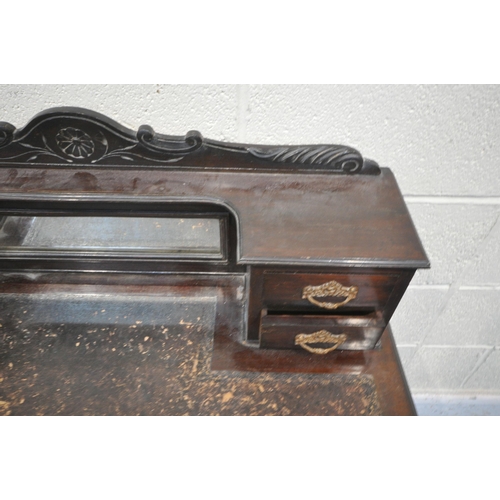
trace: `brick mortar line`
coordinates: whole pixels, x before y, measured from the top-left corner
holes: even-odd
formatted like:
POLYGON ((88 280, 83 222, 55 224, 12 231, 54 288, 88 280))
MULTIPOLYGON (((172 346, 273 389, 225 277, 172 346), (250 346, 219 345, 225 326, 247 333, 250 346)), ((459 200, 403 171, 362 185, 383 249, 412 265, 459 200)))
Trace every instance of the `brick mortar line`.
POLYGON ((450 404, 454 403, 446 400, 458 400, 457 403, 467 402, 469 404, 484 404, 485 400, 494 400, 500 402, 500 391, 490 390, 479 393, 461 390, 457 390, 457 392, 440 392, 432 393, 419 391, 412 394, 412 398, 422 400, 418 402, 423 402, 424 399, 432 399, 430 400, 438 399, 450 404))
POLYGON ((500 205, 500 196, 471 196, 437 195, 402 195, 407 203, 422 204, 426 203, 433 204, 454 204, 477 205, 500 205))
MULTIPOLYGON (((490 345, 484 345, 480 344, 474 345, 468 345, 446 344, 427 344, 419 348, 423 348, 450 349, 450 348, 457 349, 477 349, 488 350, 486 349, 496 350, 500 349, 500 346, 490 345)), ((398 348, 415 348, 419 347, 415 342, 414 344, 396 344, 398 348)))
POLYGON ((458 289, 461 291, 499 291, 500 289, 500 285, 494 284, 490 285, 460 285, 458 289))
MULTIPOLYGON (((500 283, 490 283, 492 284, 470 285, 458 285, 458 290, 471 291, 500 291, 500 283)), ((446 285, 430 284, 417 284, 413 285, 409 284, 408 290, 421 290, 440 291, 447 292, 451 286, 451 284, 446 285)))
POLYGON ((408 289, 429 290, 448 291, 451 285, 452 284, 410 284, 408 288, 408 289))
MULTIPOLYGON (((434 319, 424 332, 421 339, 417 344, 417 347, 408 362, 408 366, 412 363, 418 353, 426 345, 425 342, 433 330, 439 319, 447 307, 454 294, 460 289, 461 283, 461 277, 465 275, 468 268, 472 265, 473 259, 471 259, 462 269, 456 281, 453 282, 449 287, 445 295, 441 308, 437 311, 434 319)), ((475 251, 476 252, 483 247, 486 241, 490 238, 494 228, 500 219, 500 215, 498 214, 488 233, 478 245, 475 251)), ((462 384, 472 376, 480 367, 485 360, 485 356, 480 356, 480 358, 469 374, 465 378, 462 382, 462 384)))

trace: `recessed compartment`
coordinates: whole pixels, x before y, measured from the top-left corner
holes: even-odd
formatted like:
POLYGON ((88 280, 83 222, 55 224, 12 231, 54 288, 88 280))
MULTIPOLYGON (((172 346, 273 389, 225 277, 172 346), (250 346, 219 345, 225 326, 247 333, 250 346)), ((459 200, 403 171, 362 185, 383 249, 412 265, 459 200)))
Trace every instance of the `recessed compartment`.
POLYGON ((318 347, 325 350, 340 342, 336 348, 340 350, 362 350, 374 348, 385 327, 385 323, 380 312, 370 312, 366 311, 362 314, 357 315, 335 314, 312 314, 302 311, 289 314, 278 311, 272 311, 262 310, 260 326, 260 347, 274 349, 306 349, 308 345, 313 348, 318 347), (330 336, 325 334, 314 337, 319 332, 328 332, 330 336), (314 338, 320 338, 320 342, 314 342, 314 338), (305 338, 306 348, 301 340, 305 338), (297 337, 302 335, 307 337, 297 337))

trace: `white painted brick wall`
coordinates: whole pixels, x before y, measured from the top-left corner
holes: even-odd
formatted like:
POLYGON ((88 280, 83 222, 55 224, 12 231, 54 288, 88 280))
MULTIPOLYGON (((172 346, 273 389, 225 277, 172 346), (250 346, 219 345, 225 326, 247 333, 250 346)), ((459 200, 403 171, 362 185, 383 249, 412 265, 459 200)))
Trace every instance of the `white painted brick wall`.
POLYGON ((500 85, 302 85, 175 85, 38 85, 20 86, 0 85, 0 119, 22 127, 34 114, 53 106, 81 106, 101 112, 134 129, 145 122, 161 133, 179 135, 196 128, 207 137, 222 140, 270 144, 343 143, 358 148, 362 153, 394 171, 432 264, 432 270, 418 272, 393 319, 393 330, 413 394, 500 394, 500 120, 500 85))
POLYGON ((467 267, 476 256, 482 247, 484 241, 491 231, 497 220, 500 213, 500 205, 446 204, 419 203, 409 202, 408 207, 413 220, 432 266, 430 270, 418 270, 412 284, 451 284, 461 277, 467 267))

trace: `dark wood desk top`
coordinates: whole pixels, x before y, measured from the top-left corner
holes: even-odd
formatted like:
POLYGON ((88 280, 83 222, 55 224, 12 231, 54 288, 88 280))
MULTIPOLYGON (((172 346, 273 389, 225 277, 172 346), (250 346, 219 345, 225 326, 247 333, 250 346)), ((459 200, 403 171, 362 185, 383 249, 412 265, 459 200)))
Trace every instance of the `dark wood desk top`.
MULTIPOLYGON (((22 359, 29 362, 28 369, 16 363, 1 370, 3 380, 0 404, 0 415, 273 415, 277 416, 300 415, 360 416, 365 415, 416 415, 401 369, 389 330, 382 338, 382 350, 370 352, 370 369, 358 374, 309 374, 305 373, 216 371, 209 370, 210 354, 200 340, 199 331, 192 330, 187 334, 175 332, 170 345, 162 348, 157 338, 152 338, 145 354, 124 348, 120 341, 130 342, 130 338, 116 338, 116 351, 99 352, 99 348, 91 347, 82 358, 74 344, 64 344, 61 338, 55 340, 56 352, 41 353, 35 345, 24 350, 22 359), (180 351, 173 360, 169 348, 176 344, 180 351), (169 364, 165 363, 165 355, 170 355, 169 364)), ((131 336, 139 342, 143 339, 138 332, 131 336)))
POLYGON ((250 264, 273 262, 289 265, 306 265, 419 268, 429 264, 393 175, 389 169, 383 169, 379 176, 351 176, 292 173, 288 175, 268 173, 137 170, 116 171, 107 169, 46 168, 41 176, 40 169, 21 168, 0 169, 0 199, 29 197, 48 200, 125 200, 130 203, 144 201, 173 202, 209 202, 226 206, 235 214, 239 224, 239 263, 250 264))
POLYGON ((9 305, 9 314, 3 314, 3 340, 0 344, 0 415, 411 415, 415 412, 389 328, 382 337, 380 348, 368 351, 336 351, 320 358, 303 351, 264 350, 241 343, 242 302, 238 290, 242 277, 223 277, 215 288, 177 286, 157 287, 82 285, 4 285, 6 291, 22 295, 2 295, 2 306, 9 305), (80 294, 90 292, 90 296, 83 303, 80 294), (163 324, 155 323, 163 315, 163 324))

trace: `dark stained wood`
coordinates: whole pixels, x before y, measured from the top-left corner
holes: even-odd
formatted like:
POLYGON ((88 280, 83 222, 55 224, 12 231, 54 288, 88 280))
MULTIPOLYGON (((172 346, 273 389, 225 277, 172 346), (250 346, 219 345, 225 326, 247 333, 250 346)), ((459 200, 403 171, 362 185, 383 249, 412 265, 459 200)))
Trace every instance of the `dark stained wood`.
MULTIPOLYGON (((342 349, 356 350, 373 349, 385 329, 385 323, 380 312, 367 315, 355 315, 355 313, 348 315, 329 315, 311 314, 307 315, 289 314, 267 314, 263 312, 261 320, 260 335, 260 346, 264 348, 281 349, 303 349, 295 343, 295 337, 300 334, 310 334, 324 329, 333 335, 344 334, 348 335, 346 341, 342 343, 342 349)), ((320 347, 330 347, 326 345, 320 347)))
MULTIPOLYGON (((9 295, 28 305, 46 294, 51 301, 80 294, 93 304, 93 296, 145 302, 151 312, 150 324, 104 321, 96 331, 86 329, 85 318, 69 324, 35 323, 44 336, 34 335, 27 317, 12 318, 10 310, 0 311, 0 335, 0 366, 7 389, 5 412, 13 414, 405 414, 414 412, 388 324, 416 269, 430 266, 392 172, 361 156, 353 147, 334 145, 269 146, 217 142, 192 131, 183 136, 161 136, 145 125, 134 132, 100 114, 78 108, 55 108, 39 114, 21 130, 0 121, 0 221, 9 216, 178 217, 220 219, 221 252, 171 255, 154 254, 146 249, 89 252, 11 247, 0 248, 0 300, 9 301, 9 295), (199 301, 194 310, 216 304, 212 317, 192 319, 187 310, 181 322, 174 307, 171 318, 176 336, 171 339, 161 333, 155 319, 157 300, 199 301), (345 287, 358 286, 357 297, 334 311, 302 299, 303 288, 335 280, 345 287), (321 357, 295 346, 295 335, 324 329, 349 336, 342 348, 321 357), (61 379, 83 394, 81 398, 52 394, 61 379), (20 404, 24 380, 30 380, 30 405, 20 404), (44 372, 39 380, 31 379, 27 369, 44 372), (124 393, 114 381, 128 378, 124 393), (152 339, 144 359, 145 338, 152 339), (135 366, 141 374, 139 378, 129 372, 135 366), (86 344, 85 356, 76 348, 86 344), (43 393, 45 402, 32 399, 43 393), (160 385, 167 376, 173 382, 160 385)), ((329 296, 321 301, 338 302, 344 299, 329 296)), ((61 299, 60 318, 68 316, 61 299)))
MULTIPOLYGON (((357 286, 359 290, 356 298, 343 306, 340 310, 359 309, 383 309, 388 300, 399 277, 399 274, 355 274, 342 270, 325 273, 273 272, 269 270, 264 273, 263 303, 270 308, 278 304, 282 310, 292 309, 311 310, 318 310, 318 307, 312 304, 306 299, 302 298, 303 288, 309 285, 317 286, 334 280, 345 286, 357 286)), ((321 299, 325 302, 341 302, 342 298, 333 297, 321 299)))
POLYGON ((403 296, 415 273, 415 269, 402 271, 396 284, 393 289, 390 297, 388 302, 382 311, 386 324, 388 324, 395 310, 403 296))
MULTIPOLYGON (((274 314, 274 320, 279 322, 276 316, 281 315, 283 319, 286 314, 294 313, 297 327, 303 325, 298 320, 300 315, 308 315, 311 321, 311 328, 316 324, 318 330, 336 328, 335 314, 346 317, 380 313, 384 320, 382 324, 378 319, 376 325, 364 325, 361 331, 355 336, 351 331, 351 338, 361 342, 347 342, 345 349, 373 348, 379 339, 409 283, 414 271, 378 268, 374 269, 352 268, 348 270, 340 268, 314 268, 314 273, 309 269, 301 267, 293 267, 259 268, 253 267, 250 279, 252 293, 249 302, 248 325, 247 339, 252 340, 261 340, 261 347, 279 347, 277 343, 280 338, 285 341, 282 347, 290 345, 292 330, 284 331, 291 323, 287 320, 287 327, 271 326, 275 335, 278 328, 283 334, 262 340, 261 332, 269 332, 271 318, 266 318, 267 326, 261 323, 262 312, 274 314), (358 293, 356 298, 334 311, 320 308, 302 297, 303 288, 309 285, 317 286, 322 284, 334 280, 346 286, 358 286, 358 293), (321 321, 313 320, 314 314, 323 314, 321 321), (330 321, 327 315, 332 315, 330 321)), ((334 297, 320 299, 325 302, 340 302, 343 298, 334 297)), ((293 329, 294 334, 304 333, 293 329)), ((358 324, 357 319, 353 324, 358 324)))
POLYGON ((173 136, 158 134, 148 125, 141 125, 137 132, 126 128, 106 116, 87 109, 72 107, 60 107, 46 110, 38 114, 23 128, 17 129, 10 123, 0 122, 0 162, 18 165, 33 164, 87 165, 96 164, 103 168, 126 169, 140 164, 164 169, 181 166, 185 169, 224 169, 226 161, 233 170, 305 172, 319 171, 345 175, 378 175, 380 171, 376 162, 363 158, 359 152, 352 147, 341 145, 305 145, 297 146, 283 145, 277 146, 228 143, 206 139, 197 131, 190 131, 184 136, 173 136))
POLYGON ((206 276, 199 283, 193 275, 188 286, 185 276, 106 275, 100 274, 85 278, 79 273, 73 275, 47 273, 18 283, 15 276, 2 276, 0 300, 15 293, 19 297, 8 312, 2 311, 2 341, 0 345, 1 415, 369 415, 412 414, 412 405, 389 333, 383 335, 381 348, 368 351, 338 351, 322 369, 313 357, 304 365, 296 361, 304 356, 302 352, 265 350, 242 343, 243 280, 241 275, 206 276), (113 315, 137 310, 137 306, 116 307, 118 296, 137 300, 169 297, 166 324, 157 324, 146 308, 141 314, 121 321, 99 320, 99 315, 113 315), (96 309, 91 322, 77 317, 67 319, 63 303, 82 294, 93 294, 96 309), (51 298, 53 310, 64 313, 62 318, 39 318, 31 302, 38 296, 51 298), (246 362, 253 356, 261 357, 260 366, 251 368, 246 362))
POLYGON ((224 206, 235 214, 239 229, 238 264, 279 264, 317 266, 417 268, 429 266, 428 261, 392 173, 385 168, 380 175, 359 177, 322 174, 294 174, 293 178, 280 174, 236 172, 199 172, 144 170, 113 171, 88 167, 83 170, 64 168, 44 168, 42 176, 40 169, 2 167, 0 171, 0 208, 9 199, 23 200, 30 199, 49 204, 69 196, 74 200, 91 202, 122 201, 130 204, 149 202, 162 203, 168 212, 168 203, 211 203, 224 206))
POLYGON ((389 325, 381 337, 377 348, 369 350, 337 350, 323 356, 311 354, 303 350, 287 349, 256 349, 255 343, 242 343, 234 329, 217 329, 214 340, 214 349, 211 366, 213 370, 268 373, 299 373, 349 375, 367 375, 373 378, 377 393, 381 415, 417 415, 389 325))
POLYGON ((248 299, 247 308, 247 329, 245 337, 250 341, 258 341, 259 339, 260 324, 262 312, 264 306, 262 301, 263 293, 263 287, 264 269, 254 266, 248 266, 247 281, 247 295, 248 299))

